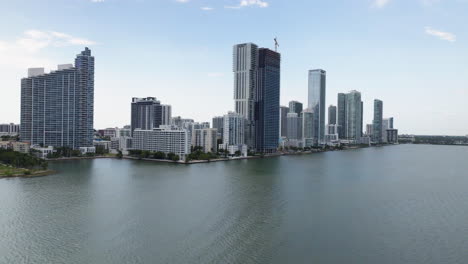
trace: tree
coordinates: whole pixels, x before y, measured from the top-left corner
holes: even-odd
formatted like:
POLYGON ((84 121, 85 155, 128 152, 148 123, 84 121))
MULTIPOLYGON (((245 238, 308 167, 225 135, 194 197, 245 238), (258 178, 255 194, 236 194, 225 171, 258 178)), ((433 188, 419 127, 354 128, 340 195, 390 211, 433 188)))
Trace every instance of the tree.
POLYGON ((153 154, 153 158, 156 159, 166 159, 166 154, 163 152, 159 151, 154 153, 153 154))
POLYGON ((241 156, 242 152, 241 154, 241 151, 237 150, 239 151, 236 151, 234 155, 237 157, 241 156))
POLYGON ((118 150, 117 157, 118 159, 122 159, 123 155, 121 150, 118 150))

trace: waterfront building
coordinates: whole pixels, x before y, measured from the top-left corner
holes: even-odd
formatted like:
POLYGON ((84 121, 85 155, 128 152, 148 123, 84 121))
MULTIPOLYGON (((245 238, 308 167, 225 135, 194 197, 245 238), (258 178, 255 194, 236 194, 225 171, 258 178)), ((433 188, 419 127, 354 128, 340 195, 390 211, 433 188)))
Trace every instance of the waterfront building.
POLYGON ((387 133, 387 129, 390 129, 391 121, 391 119, 389 118, 384 118, 382 121, 382 143, 388 143, 387 133))
POLYGON ((302 113, 303 109, 303 104, 297 101, 290 101, 289 104, 289 112, 292 113, 297 113, 299 117, 302 113))
POLYGON ((97 147, 101 147, 105 150, 109 151, 111 149, 112 141, 110 140, 94 140, 93 142, 93 146, 97 148, 97 147))
POLYGON ((120 136, 122 137, 112 138, 111 137, 111 141, 110 152, 116 154, 120 151, 123 153, 121 154, 127 155, 128 153, 128 149, 131 149, 132 147, 132 138, 128 136, 120 136))
POLYGON ((172 109, 171 105, 161 105, 161 124, 164 125, 171 125, 172 113, 172 109))
POLYGON ((9 124, 0 124, 0 136, 14 136, 19 135, 20 131, 20 126, 19 124, 15 124, 11 123, 9 124))
POLYGON ((34 149, 34 152, 33 152, 36 157, 44 159, 48 157, 50 155, 56 152, 57 152, 54 148, 53 146, 43 147, 41 147, 37 145, 35 146, 31 146, 31 149, 34 149))
POLYGON ((147 130, 151 130, 154 128, 159 128, 160 125, 162 125, 162 107, 159 101, 155 97, 151 97, 141 98, 133 97, 131 105, 131 126, 132 134, 135 129, 147 130))
POLYGON ((395 129, 391 128, 386 130, 387 136, 387 142, 391 144, 397 144, 398 142, 398 129, 395 129))
POLYGON ((230 112, 224 116, 224 128, 223 145, 226 147, 223 149, 227 149, 227 146, 234 145, 245 145, 246 122, 246 118, 242 115, 234 112, 230 112))
POLYGON ((394 119, 395 118, 391 117, 389 118, 388 119, 388 126, 390 129, 394 129, 394 119))
POLYGON ((314 70, 310 70, 308 76, 308 108, 314 111, 314 138, 315 144, 320 144, 324 143, 325 127, 325 117, 326 83, 326 71, 319 69, 314 70))
POLYGON ((278 148, 279 130, 280 92, 280 69, 281 57, 279 53, 265 48, 259 48, 258 54, 257 86, 255 100, 255 127, 256 131, 255 136, 255 151, 262 153, 275 153, 278 148))
POLYGON ((91 147, 93 143, 94 127, 93 128, 94 112, 94 59, 89 48, 85 48, 75 59, 75 65, 69 64, 59 65, 57 70, 46 74, 43 68, 28 69, 28 77, 21 80, 21 140, 36 145, 60 147, 69 147, 75 149, 83 147, 91 147))
POLYGON ((374 111, 373 128, 373 132, 372 136, 373 142, 378 143, 382 143, 383 131, 382 132, 383 126, 382 128, 383 114, 383 103, 381 100, 375 99, 374 102, 374 111))
POLYGON ((340 139, 345 139, 346 137, 346 122, 347 112, 346 114, 347 107, 347 103, 346 94, 344 93, 340 93, 338 94, 337 107, 337 123, 339 127, 339 129, 338 134, 340 139))
POLYGON ((287 118, 288 132, 287 130, 288 138, 288 139, 293 140, 302 140, 302 118, 296 113, 288 113, 287 118))
POLYGON ((304 147, 310 147, 314 145, 314 112, 310 109, 305 109, 302 113, 302 136, 304 143, 304 147))
POLYGON ((331 125, 336 125, 337 123, 337 107, 332 105, 330 105, 328 109, 328 124, 331 125))
POLYGON ((350 91, 346 96, 346 120, 345 135, 346 139, 351 140, 355 140, 353 141, 359 142, 359 140, 362 135, 362 123, 363 119, 362 114, 362 107, 363 105, 361 99, 361 93, 357 91, 350 91))
POLYGON ((279 124, 280 130, 280 137, 283 138, 287 137, 287 115, 289 112, 289 107, 284 106, 280 106, 280 120, 279 124))
POLYGON ((186 156, 190 153, 191 142, 188 131, 184 129, 180 129, 176 127, 172 126, 160 126, 159 128, 155 128, 151 130, 145 130, 137 129, 133 131, 133 139, 132 143, 133 145, 132 149, 141 150, 145 150, 155 152, 162 152, 166 154, 173 153, 179 156, 181 160, 185 160, 186 156))
POLYGON ((223 139, 224 127, 224 117, 222 116, 217 116, 212 119, 212 122, 213 128, 217 129, 217 138, 221 140, 221 143, 223 139))
POLYGON ((233 48, 233 61, 234 83, 234 90, 235 112, 239 114, 245 118, 246 133, 245 140, 249 148, 255 148, 255 98, 257 87, 258 54, 258 46, 252 43, 237 44, 233 48))
POLYGON ((216 153, 217 151, 217 129, 213 128, 204 128, 202 129, 194 129, 193 133, 192 134, 192 139, 191 139, 193 148, 194 147, 201 147, 203 148, 203 152, 207 153, 210 152, 216 153))

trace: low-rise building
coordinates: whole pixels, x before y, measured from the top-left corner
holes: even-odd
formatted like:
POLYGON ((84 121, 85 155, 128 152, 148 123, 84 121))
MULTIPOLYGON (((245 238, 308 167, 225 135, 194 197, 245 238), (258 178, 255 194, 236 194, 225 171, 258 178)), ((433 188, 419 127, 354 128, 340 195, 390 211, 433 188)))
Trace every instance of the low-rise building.
POLYGON ((35 155, 40 158, 44 159, 48 157, 49 154, 52 154, 56 152, 56 150, 51 146, 45 147, 41 147, 37 145, 33 146, 32 145, 31 149, 35 150, 35 155))
POLYGON ((111 141, 103 140, 94 140, 93 142, 93 146, 96 147, 100 146, 104 148, 106 150, 110 150, 111 148, 111 141))
POLYGON ((30 144, 27 142, 9 141, 0 141, 0 148, 3 149, 10 149, 17 152, 25 153, 29 153, 30 151, 30 144))
POLYGON ((189 137, 189 132, 185 129, 181 129, 174 126, 161 126, 152 130, 143 130, 137 129, 133 131, 132 149, 139 150, 144 150, 156 152, 163 152, 167 154, 173 153, 179 156, 180 160, 185 160, 186 156, 190 153, 191 141, 189 137))
POLYGON ((12 149, 15 151, 23 153, 29 153, 30 151, 30 144, 26 142, 19 142, 13 141, 12 143, 11 141, 12 149))

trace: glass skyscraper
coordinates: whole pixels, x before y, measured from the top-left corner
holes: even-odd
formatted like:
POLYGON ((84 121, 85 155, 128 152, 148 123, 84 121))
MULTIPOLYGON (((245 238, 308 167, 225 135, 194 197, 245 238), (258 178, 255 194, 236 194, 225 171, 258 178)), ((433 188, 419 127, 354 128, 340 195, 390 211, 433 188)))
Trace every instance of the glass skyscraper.
POLYGON ((60 147, 69 147, 74 149, 93 146, 94 122, 94 67, 95 61, 90 49, 86 48, 75 58, 75 65, 69 64, 59 65, 58 70, 45 74, 43 68, 28 69, 28 77, 21 80, 21 140, 37 145, 60 147))
POLYGON ((346 94, 342 93, 338 93, 337 108, 337 118, 338 132, 337 130, 340 139, 345 139, 346 125, 346 116, 347 118, 346 109, 347 109, 346 105, 347 101, 346 98, 346 94))
POLYGON ((258 46, 252 43, 236 44, 233 49, 233 61, 234 83, 234 91, 235 111, 246 118, 246 128, 245 143, 251 148, 255 148, 255 97, 257 85, 256 83, 257 79, 256 75, 258 67, 258 46))
POLYGON ((272 153, 276 152, 278 147, 279 129, 278 131, 280 115, 279 117, 280 105, 280 67, 281 57, 279 53, 265 48, 259 48, 258 56, 257 86, 255 100, 255 106, 256 148, 257 152, 266 153, 272 153))
POLYGON ((328 109, 328 124, 331 125, 336 125, 337 119, 337 107, 332 105, 330 105, 328 109))
POLYGON ((362 123, 363 119, 362 112, 362 107, 363 105, 361 99, 361 93, 357 91, 352 91, 346 95, 346 138, 350 140, 357 140, 361 139, 363 126, 362 123))
POLYGON ((324 143, 325 127, 325 115, 326 85, 326 71, 319 69, 315 70, 310 70, 308 78, 308 108, 314 112, 314 138, 315 144, 320 144, 324 143))
POLYGON ((381 100, 375 99, 374 102, 374 112, 372 136, 373 141, 377 143, 382 143, 383 131, 382 123, 383 121, 383 103, 381 100))

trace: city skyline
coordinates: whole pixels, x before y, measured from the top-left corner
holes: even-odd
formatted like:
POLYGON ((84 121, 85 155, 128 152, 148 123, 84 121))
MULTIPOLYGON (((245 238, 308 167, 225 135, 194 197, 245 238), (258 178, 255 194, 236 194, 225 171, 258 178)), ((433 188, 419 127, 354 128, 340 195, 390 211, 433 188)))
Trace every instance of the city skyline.
POLYGON ((224 4, 235 6, 240 1, 226 1, 221 5, 213 1, 190 1, 184 4, 173 1, 159 1, 152 3, 107 0, 96 2, 78 0, 68 3, 53 0, 52 10, 48 10, 31 1, 26 6, 18 3, 1 4, 6 14, 0 22, 15 22, 13 26, 1 30, 0 53, 6 60, 0 66, 3 78, 2 93, 9 99, 0 105, 0 123, 19 122, 20 93, 18 80, 26 76, 27 68, 44 67, 50 70, 60 63, 71 62, 69 54, 75 54, 88 45, 98 58, 95 91, 95 128, 122 126, 131 122, 127 107, 129 98, 152 96, 173 106, 174 115, 208 122, 214 116, 235 110, 232 100, 232 44, 252 41, 262 47, 274 48, 273 38, 277 36, 280 44, 279 50, 284 60, 281 76, 281 106, 294 99, 307 104, 307 71, 321 67, 328 72, 326 105, 336 104, 336 94, 357 90, 361 92, 364 103, 364 124, 372 123, 373 101, 377 97, 387 103, 383 115, 395 117, 401 133, 466 135, 466 125, 458 120, 466 120, 467 114, 463 109, 463 97, 466 93, 466 68, 460 67, 468 56, 462 49, 467 31, 458 21, 467 9, 467 3, 462 1, 439 1, 430 5, 415 1, 389 1, 385 6, 376 6, 370 1, 323 3, 300 3, 294 6, 278 1, 261 1, 269 4, 265 7, 254 4, 237 8, 224 8, 224 4), (149 18, 148 8, 159 14, 167 10, 167 15, 150 20, 156 24, 167 18, 168 29, 152 29, 159 38, 146 36, 142 20, 131 21, 131 16, 122 19, 126 30, 130 30, 128 38, 119 43, 121 36, 115 26, 106 25, 118 20, 115 12, 124 8, 134 13, 141 12, 141 18, 149 18), (354 16, 363 15, 344 30, 349 14, 335 23, 325 24, 313 36, 304 37, 300 32, 288 30, 293 26, 300 31, 323 19, 328 21, 340 11, 352 7, 354 16), (55 23, 67 14, 51 15, 54 9, 77 8, 76 19, 88 15, 91 19, 78 26, 55 23), (282 10, 294 11, 298 19, 306 15, 301 9, 315 5, 325 11, 317 17, 299 26, 283 14, 282 10), (257 16, 265 21, 258 26, 266 26, 269 30, 244 29, 247 22, 233 23, 248 16, 257 16), (393 15, 400 14, 404 7, 409 7, 404 12, 416 14, 423 22, 405 17, 393 25, 388 22, 393 15), (185 29, 175 20, 183 17, 189 21, 199 21, 185 29), (437 16, 450 9, 453 16, 445 21, 437 16), (395 41, 378 32, 379 26, 396 37, 395 41), (207 36, 224 28, 228 33, 220 33, 220 39, 207 36), (434 74, 433 65, 442 65, 446 68, 438 74, 434 74), (19 17, 15 11, 20 5, 24 17, 19 17), (356 29, 364 25, 368 32, 364 33, 356 29), (215 10, 201 10, 209 5, 215 10), (419 101, 431 103, 414 106, 419 101), (437 93, 442 85, 445 93, 437 93), (218 25, 207 26, 215 21, 219 21, 218 25), (363 47, 358 46, 366 41, 370 42, 363 47), (363 24, 372 20, 374 25, 363 24), (109 23, 99 23, 108 18, 109 23), (442 30, 455 33, 443 34, 442 30), (445 125, 432 126, 437 122, 445 125), (337 46, 345 41, 347 45, 337 46), (403 46, 408 38, 408 46, 403 46))

